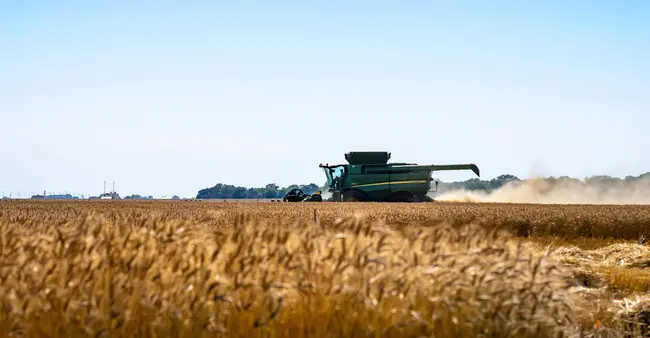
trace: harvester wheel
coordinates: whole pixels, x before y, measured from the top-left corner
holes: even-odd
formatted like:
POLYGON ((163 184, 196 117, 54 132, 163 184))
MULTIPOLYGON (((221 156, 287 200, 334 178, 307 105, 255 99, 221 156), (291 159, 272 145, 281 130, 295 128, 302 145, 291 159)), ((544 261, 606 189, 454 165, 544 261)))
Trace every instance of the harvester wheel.
POLYGON ((405 191, 401 191, 394 193, 391 197, 391 201, 394 202, 401 202, 408 203, 417 202, 417 198, 410 193, 405 191))
POLYGON ((352 190, 353 191, 348 191, 343 193, 343 201, 346 202, 360 202, 366 200, 365 196, 362 193, 358 191, 352 190))

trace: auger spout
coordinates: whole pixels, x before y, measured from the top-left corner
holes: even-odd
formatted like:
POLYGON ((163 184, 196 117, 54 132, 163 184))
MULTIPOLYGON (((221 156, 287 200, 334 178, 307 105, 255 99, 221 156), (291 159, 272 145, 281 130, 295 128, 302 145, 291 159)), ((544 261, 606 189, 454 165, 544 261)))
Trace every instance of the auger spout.
POLYGON ((473 171, 476 175, 480 177, 480 172, 478 166, 474 164, 465 164, 443 165, 419 165, 415 164, 411 165, 407 164, 406 165, 400 164, 401 165, 381 166, 370 166, 366 168, 365 173, 371 174, 380 173, 399 173, 422 172, 442 171, 459 170, 469 170, 473 171))
POLYGON ((433 167, 433 171, 457 170, 470 170, 474 173, 479 177, 480 177, 480 172, 478 166, 474 164, 459 164, 455 165, 434 165, 433 167))

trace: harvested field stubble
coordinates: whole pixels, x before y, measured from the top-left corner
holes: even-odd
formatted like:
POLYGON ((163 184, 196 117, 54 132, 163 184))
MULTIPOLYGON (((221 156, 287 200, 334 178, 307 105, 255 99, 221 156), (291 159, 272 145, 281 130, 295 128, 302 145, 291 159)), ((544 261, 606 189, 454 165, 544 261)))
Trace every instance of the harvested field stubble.
MULTIPOLYGON (((594 216, 588 206, 539 208, 529 206, 491 205, 310 204, 236 203, 89 201, 59 202, 0 202, 0 335, 12 332, 40 336, 66 335, 83 336, 93 335, 196 336, 200 335, 321 337, 346 336, 504 336, 541 337, 607 333, 602 328, 593 329, 594 320, 601 320, 621 334, 626 327, 615 318, 636 318, 634 314, 603 305, 598 318, 588 311, 587 297, 573 291, 575 268, 559 263, 558 258, 502 231, 506 229, 516 233, 522 217, 537 223, 533 236, 547 224, 533 217, 569 224, 572 218, 581 217, 592 221, 592 226, 606 230, 606 223, 594 216), (318 224, 313 224, 313 208, 317 208, 318 224)), ((609 219, 626 219, 630 227, 638 227, 648 218, 646 209, 609 208, 609 219), (636 222, 625 212, 636 209, 636 222)))

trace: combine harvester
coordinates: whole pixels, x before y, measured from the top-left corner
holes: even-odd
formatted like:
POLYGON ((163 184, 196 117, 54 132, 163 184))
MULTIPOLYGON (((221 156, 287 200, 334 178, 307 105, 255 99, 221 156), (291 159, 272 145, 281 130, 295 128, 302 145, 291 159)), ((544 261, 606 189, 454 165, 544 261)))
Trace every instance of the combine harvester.
MULTIPOLYGON (((333 196, 327 201, 342 202, 427 202, 434 201, 426 194, 431 190, 433 181, 432 171, 459 170, 470 170, 480 177, 479 168, 474 164, 436 165, 421 165, 410 163, 387 163, 391 156, 390 152, 351 152, 345 155, 348 164, 339 164, 335 165, 323 164, 318 166, 325 171, 328 187, 333 196)), ((322 201, 320 194, 310 195, 304 194, 300 191, 292 191, 293 194, 300 194, 301 198, 284 200, 309 202, 322 201)))

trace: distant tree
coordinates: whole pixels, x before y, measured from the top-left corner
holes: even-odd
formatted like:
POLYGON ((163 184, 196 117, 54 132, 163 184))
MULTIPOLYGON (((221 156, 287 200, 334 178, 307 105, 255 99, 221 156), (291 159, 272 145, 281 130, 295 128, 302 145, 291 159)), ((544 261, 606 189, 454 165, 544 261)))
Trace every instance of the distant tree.
POLYGON ((321 189, 319 186, 314 183, 310 183, 310 184, 302 186, 301 187, 304 193, 309 194, 313 194, 321 189))
POLYGON ((496 179, 499 181, 504 182, 515 181, 519 181, 519 178, 513 175, 509 174, 505 174, 498 176, 496 179))
POLYGON ((278 187, 275 183, 271 183, 266 185, 266 190, 263 195, 265 199, 266 198, 277 198, 279 195, 279 185, 278 187))
POLYGON ((258 189, 253 188, 249 188, 246 192, 246 198, 251 199, 257 199, 262 197, 262 195, 258 190, 258 189))
POLYGON ((242 187, 234 187, 231 197, 231 198, 236 199, 241 199, 246 198, 246 188, 242 187))

